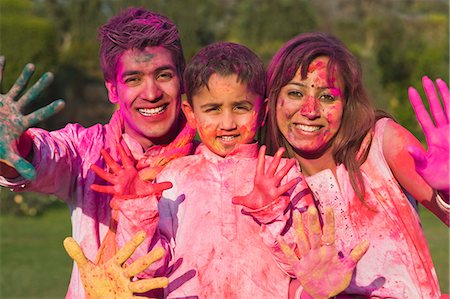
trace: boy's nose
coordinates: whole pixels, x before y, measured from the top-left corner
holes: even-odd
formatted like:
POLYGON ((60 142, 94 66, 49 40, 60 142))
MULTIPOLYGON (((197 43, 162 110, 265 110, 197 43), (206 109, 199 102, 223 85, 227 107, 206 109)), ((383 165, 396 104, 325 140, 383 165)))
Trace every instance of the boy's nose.
POLYGON ((319 111, 320 111, 319 105, 316 100, 313 96, 309 96, 302 105, 300 109, 301 114, 309 119, 314 119, 319 117, 320 115, 319 111))
POLYGON ((221 125, 221 129, 224 130, 233 130, 237 128, 236 122, 232 113, 230 112, 225 111, 222 116, 221 125))
POLYGON ((143 99, 145 99, 149 101, 157 101, 161 99, 163 94, 162 90, 159 86, 154 80, 150 79, 146 81, 146 82, 141 95, 143 99))

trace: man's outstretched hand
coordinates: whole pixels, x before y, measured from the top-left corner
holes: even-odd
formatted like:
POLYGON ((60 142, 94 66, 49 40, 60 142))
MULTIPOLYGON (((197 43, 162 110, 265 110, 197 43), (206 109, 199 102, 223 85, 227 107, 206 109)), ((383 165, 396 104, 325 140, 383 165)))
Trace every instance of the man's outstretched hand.
MULTIPOLYGON (((26 93, 20 96, 22 92, 25 88, 34 71, 34 65, 28 63, 11 89, 5 94, 0 94, 0 161, 16 169, 16 171, 26 179, 35 179, 35 170, 33 166, 21 156, 18 146, 18 141, 25 130, 48 118, 63 109, 65 103, 61 100, 57 100, 48 105, 33 112, 27 115, 23 115, 23 108, 36 99, 43 89, 47 87, 53 80, 53 75, 49 73, 44 74, 26 93)), ((1 55, 0 60, 0 82, 1 84, 5 59, 1 55)))
POLYGON ((164 255, 164 249, 160 248, 155 248, 146 255, 140 258, 127 267, 124 267, 124 263, 133 253, 138 246, 142 243, 145 238, 145 232, 139 232, 107 262, 97 265, 87 259, 82 250, 74 239, 69 237, 64 240, 64 247, 70 257, 77 263, 82 281, 88 298, 93 299, 120 299, 139 298, 139 296, 134 296, 133 293, 141 293, 160 288, 166 287, 168 283, 167 277, 162 277, 132 281, 133 277, 143 271, 149 266, 164 255))

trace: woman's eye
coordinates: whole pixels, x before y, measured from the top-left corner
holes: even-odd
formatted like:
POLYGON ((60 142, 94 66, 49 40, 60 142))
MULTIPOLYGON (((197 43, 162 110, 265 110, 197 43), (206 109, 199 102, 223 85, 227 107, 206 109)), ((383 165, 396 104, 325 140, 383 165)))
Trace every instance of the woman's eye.
POLYGON ((288 96, 290 97, 299 98, 303 96, 303 94, 299 91, 288 91, 288 96))
POLYGON ((335 99, 335 97, 331 95, 325 94, 327 95, 321 95, 320 98, 322 101, 329 102, 333 102, 335 99))

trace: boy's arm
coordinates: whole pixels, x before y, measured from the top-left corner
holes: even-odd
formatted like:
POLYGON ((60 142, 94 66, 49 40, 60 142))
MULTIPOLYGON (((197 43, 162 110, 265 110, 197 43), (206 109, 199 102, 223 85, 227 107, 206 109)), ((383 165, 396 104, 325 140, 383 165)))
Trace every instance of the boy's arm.
MULTIPOLYGON (((20 138, 26 130, 63 109, 65 103, 60 99, 27 115, 23 115, 23 110, 30 102, 34 101, 44 88, 48 86, 53 79, 53 75, 49 73, 44 74, 27 92, 18 99, 19 96, 25 88, 34 71, 34 65, 28 63, 19 77, 11 89, 5 94, 0 96, 0 136, 2 136, 0 143, 0 176, 4 176, 11 179, 20 175, 27 179, 31 180, 35 178, 35 170, 28 160, 32 154, 32 143, 27 136, 20 138)), ((0 83, 2 78, 4 64, 5 60, 4 57, 0 57, 0 83)))

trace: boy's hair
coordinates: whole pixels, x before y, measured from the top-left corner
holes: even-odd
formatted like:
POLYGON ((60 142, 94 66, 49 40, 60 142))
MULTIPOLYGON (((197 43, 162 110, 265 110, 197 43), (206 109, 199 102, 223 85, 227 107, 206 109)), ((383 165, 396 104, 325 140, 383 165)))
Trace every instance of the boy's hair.
POLYGON ((100 57, 101 65, 105 81, 111 82, 115 81, 115 74, 118 61, 122 54, 129 49, 143 50, 147 47, 163 47, 170 51, 178 72, 181 81, 186 62, 185 62, 181 42, 177 28, 173 21, 163 15, 140 8, 135 8, 131 7, 123 10, 117 15, 113 17, 105 24, 100 27, 98 31, 98 39, 100 43, 100 57))
POLYGON ((248 90, 257 94, 264 98, 265 94, 265 71, 264 66, 260 58, 248 48, 240 44, 229 42, 216 42, 201 49, 191 60, 188 64, 184 73, 184 82, 185 90, 188 102, 192 107, 192 98, 199 89, 204 86, 208 88, 208 82, 211 75, 216 73, 222 76, 226 76, 236 74, 239 82, 247 83, 248 90))

